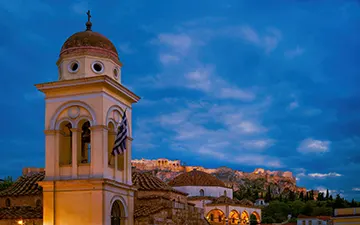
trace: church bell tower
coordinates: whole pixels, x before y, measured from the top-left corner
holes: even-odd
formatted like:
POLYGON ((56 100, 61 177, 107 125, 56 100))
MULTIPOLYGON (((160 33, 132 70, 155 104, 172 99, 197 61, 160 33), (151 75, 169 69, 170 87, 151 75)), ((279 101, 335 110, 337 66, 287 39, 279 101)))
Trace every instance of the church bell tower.
POLYGON ((116 48, 109 39, 99 33, 92 31, 92 27, 90 11, 88 11, 88 20, 86 24, 86 30, 74 34, 68 38, 62 46, 57 64, 59 73, 57 81, 35 85, 45 95, 45 180, 39 183, 43 188, 43 225, 71 225, 86 224, 103 225, 107 224, 126 225, 133 224, 134 202, 134 193, 135 189, 132 184, 131 162, 132 144, 132 104, 137 102, 140 98, 121 84, 121 64, 116 48), (111 153, 115 141, 116 129, 125 111, 128 122, 128 136, 126 142, 126 151, 122 154, 114 157, 111 153))

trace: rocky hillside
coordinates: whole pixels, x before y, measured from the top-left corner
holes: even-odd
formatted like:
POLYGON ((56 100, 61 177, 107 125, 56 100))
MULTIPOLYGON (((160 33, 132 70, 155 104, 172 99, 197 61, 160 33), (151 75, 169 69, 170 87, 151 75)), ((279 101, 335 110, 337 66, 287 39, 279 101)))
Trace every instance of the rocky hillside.
POLYGON ((159 178, 166 182, 172 179, 181 173, 195 169, 209 173, 215 176, 224 182, 228 187, 232 187, 234 191, 251 189, 256 192, 265 194, 269 187, 273 196, 277 196, 281 194, 286 195, 291 191, 297 193, 306 191, 306 189, 301 187, 296 187, 296 180, 292 173, 288 171, 284 172, 280 171, 270 171, 259 168, 249 173, 233 169, 226 167, 222 167, 214 169, 208 169, 197 166, 180 166, 182 168, 170 166, 155 166, 144 165, 149 160, 144 160, 139 165, 139 159, 136 164, 132 166, 143 171, 150 171, 159 178))

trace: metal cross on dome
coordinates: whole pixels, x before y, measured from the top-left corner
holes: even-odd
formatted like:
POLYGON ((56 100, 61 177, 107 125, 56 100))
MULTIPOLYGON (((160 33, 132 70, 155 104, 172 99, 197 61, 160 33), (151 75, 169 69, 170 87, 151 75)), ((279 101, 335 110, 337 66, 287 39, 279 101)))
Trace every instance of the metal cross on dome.
POLYGON ((90 10, 89 9, 87 13, 86 13, 88 17, 88 21, 86 23, 86 29, 87 31, 91 31, 92 24, 90 20, 91 18, 90 10))

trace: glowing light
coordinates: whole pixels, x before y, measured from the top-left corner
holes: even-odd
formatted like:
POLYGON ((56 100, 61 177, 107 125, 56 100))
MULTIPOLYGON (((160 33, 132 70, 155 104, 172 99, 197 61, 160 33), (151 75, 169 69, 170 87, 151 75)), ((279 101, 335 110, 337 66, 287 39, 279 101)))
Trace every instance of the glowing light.
POLYGON ((24 224, 23 220, 20 220, 16 222, 20 225, 23 225, 24 224))

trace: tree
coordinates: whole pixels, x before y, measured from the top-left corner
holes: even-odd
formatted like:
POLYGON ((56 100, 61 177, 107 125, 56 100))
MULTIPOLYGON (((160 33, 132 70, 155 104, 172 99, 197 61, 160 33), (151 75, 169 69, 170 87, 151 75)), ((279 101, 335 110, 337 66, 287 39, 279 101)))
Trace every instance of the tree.
POLYGON ((258 223, 256 216, 253 214, 251 214, 250 217, 250 225, 257 225, 258 223))
POLYGON ((7 176, 9 177, 5 177, 4 180, 0 180, 0 191, 5 189, 9 187, 13 184, 13 181, 11 176, 7 176))
POLYGON ((290 191, 289 194, 289 201, 295 201, 296 200, 296 196, 294 192, 292 191, 290 191))
POLYGON ((304 194, 305 193, 301 192, 300 193, 299 199, 302 201, 304 200, 304 194))
POLYGON ((326 193, 325 199, 328 200, 329 198, 329 190, 327 188, 326 193))
POLYGON ((314 208, 313 202, 311 201, 307 201, 304 205, 302 209, 301 210, 301 214, 308 215, 306 216, 311 216, 313 212, 314 208))
POLYGON ((331 200, 332 202, 333 198, 332 195, 330 195, 329 200, 331 200))
MULTIPOLYGON (((280 223, 285 221, 288 219, 287 217, 291 210, 288 204, 276 200, 270 202, 269 205, 262 210, 262 214, 263 218, 268 217, 270 217, 275 220, 276 223, 280 223)), ((263 222, 264 223, 265 223, 264 219, 263 222)))
POLYGON ((305 204, 303 201, 299 200, 296 200, 290 203, 291 212, 292 216, 297 217, 301 212, 301 211, 305 204))
POLYGON ((267 192, 265 196, 265 200, 266 202, 270 202, 272 198, 271 197, 271 191, 270 186, 269 184, 267 192))
POLYGON ((333 207, 336 208, 343 208, 345 207, 345 203, 344 199, 341 198, 339 193, 338 195, 337 193, 333 207))
POLYGON ((350 204, 351 207, 357 207, 357 204, 353 198, 350 204))
POLYGON ((314 200, 314 192, 312 189, 309 194, 309 200, 314 200))
POLYGON ((324 201, 325 200, 324 195, 324 193, 323 192, 319 192, 318 195, 317 200, 320 201, 324 201))

